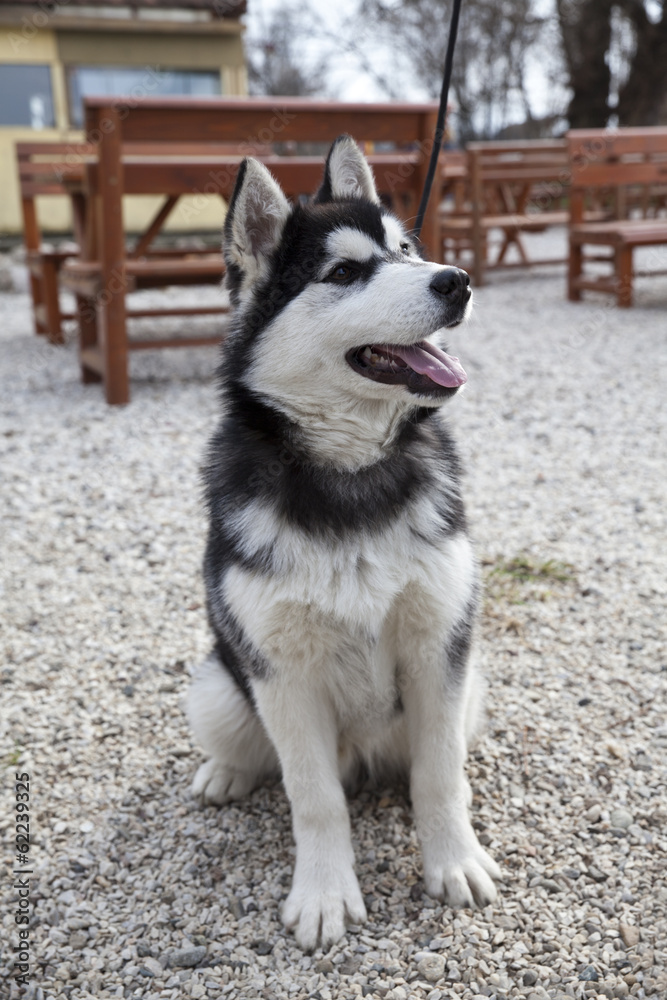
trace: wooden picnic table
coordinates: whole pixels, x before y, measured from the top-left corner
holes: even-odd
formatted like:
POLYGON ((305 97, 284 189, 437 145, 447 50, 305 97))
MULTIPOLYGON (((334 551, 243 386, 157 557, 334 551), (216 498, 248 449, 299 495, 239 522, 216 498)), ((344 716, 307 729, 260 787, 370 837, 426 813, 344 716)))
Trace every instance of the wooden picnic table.
MULTIPOLYGON (((96 149, 96 159, 83 165, 83 177, 71 173, 65 181, 73 199, 78 199, 85 232, 80 259, 65 261, 62 278, 77 294, 82 373, 85 381, 104 380, 107 401, 120 404, 129 400, 128 351, 148 346, 183 346, 196 342, 185 337, 162 341, 133 341, 127 334, 127 293, 135 288, 185 281, 205 272, 211 280, 218 280, 213 259, 207 261, 200 255, 173 260, 148 254, 153 240, 181 195, 207 193, 229 199, 241 154, 256 155, 268 166, 287 194, 293 197, 316 190, 322 175, 323 157, 284 154, 304 143, 329 143, 344 131, 363 143, 392 143, 395 151, 370 153, 379 191, 391 197, 394 209, 409 222, 414 218, 427 168, 437 110, 435 104, 354 104, 304 100, 152 98, 148 99, 88 98, 85 103, 86 141, 96 149), (122 197, 131 194, 161 194, 165 202, 133 250, 127 250, 122 218, 122 197), (225 156, 220 147, 226 143, 237 144, 235 155, 225 156), (136 143, 155 147, 151 154, 137 153, 136 143), (183 148, 195 149, 197 155, 183 156, 183 148)), ((421 239, 435 260, 439 250, 436 211, 427 215, 421 239)))
POLYGON ((573 303, 581 300, 583 291, 596 291, 614 295, 619 308, 632 306, 634 276, 666 274, 666 267, 653 267, 645 272, 633 268, 633 251, 637 248, 667 245, 667 218, 663 213, 667 205, 667 128, 658 126, 610 130, 572 130, 567 133, 572 192, 570 201, 568 297, 573 303), (600 192, 612 195, 613 215, 602 221, 590 221, 585 210, 590 199, 599 197, 600 192), (587 267, 588 261, 609 265, 604 274, 587 267), (585 248, 590 245, 597 251, 586 256, 585 248), (600 253, 600 248, 607 248, 608 253, 600 253))
POLYGON ((523 141, 497 141, 469 143, 466 149, 466 192, 453 207, 440 213, 441 231, 444 247, 444 260, 452 253, 459 264, 463 252, 472 254, 472 274, 476 285, 483 285, 486 269, 560 263, 565 261, 551 258, 540 260, 530 258, 522 238, 522 233, 542 231, 550 226, 567 224, 568 214, 565 203, 569 189, 569 172, 566 142, 559 140, 527 140, 523 141), (495 258, 490 255, 489 236, 493 229, 502 235, 495 258), (516 260, 507 259, 510 247, 516 250, 516 260))
MULTIPOLYGON (((97 150, 94 145, 83 143, 20 142, 16 147, 18 169, 24 221, 24 239, 31 282, 35 331, 48 337, 52 343, 63 343, 62 320, 78 315, 61 309, 59 298, 59 277, 66 262, 80 257, 82 247, 86 259, 95 260, 95 219, 88 217, 89 197, 88 173, 94 180, 97 150), (37 198, 50 195, 69 195, 71 202, 74 241, 57 249, 43 239, 38 219, 37 198)), ((128 257, 172 258, 196 256, 195 244, 183 245, 180 240, 178 247, 157 249, 151 244, 169 214, 162 205, 157 224, 154 219, 146 231, 133 241, 128 241, 128 257)), ((219 146, 185 143, 178 146, 178 156, 169 157, 169 166, 178 173, 179 163, 189 170, 193 162, 202 162, 202 149, 216 166, 220 157, 238 155, 238 148, 228 143, 219 146)), ((146 167, 161 162, 164 152, 164 144, 144 143, 128 143, 123 148, 124 161, 133 165, 143 163, 146 167)), ((128 314, 134 317, 162 314, 159 310, 135 310, 128 314)), ((222 306, 206 312, 225 312, 222 306)), ((142 287, 149 287, 152 283, 144 278, 142 287)), ((187 269, 182 277, 187 278, 187 269)))

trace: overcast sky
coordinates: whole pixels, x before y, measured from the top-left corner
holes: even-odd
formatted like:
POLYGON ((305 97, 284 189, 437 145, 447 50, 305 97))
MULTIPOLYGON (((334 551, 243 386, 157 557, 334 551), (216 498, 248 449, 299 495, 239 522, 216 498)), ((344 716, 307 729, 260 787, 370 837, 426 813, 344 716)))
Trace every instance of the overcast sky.
MULTIPOLYGON (((330 59, 327 79, 331 98, 352 101, 386 100, 387 96, 369 75, 362 70, 356 60, 346 52, 330 59)), ((315 39, 308 47, 305 55, 308 60, 316 62, 320 51, 330 53, 334 47, 331 40, 339 33, 341 24, 355 12, 358 0, 309 0, 308 7, 322 23, 323 31, 329 34, 319 45, 315 39)), ((250 36, 262 33, 262 27, 270 24, 273 10, 286 4, 297 7, 299 1, 292 3, 288 0, 248 0, 248 11, 246 22, 250 36)), ((366 54, 380 72, 391 72, 391 54, 382 45, 366 54)), ((422 89, 405 80, 405 100, 423 100, 426 96, 422 89)))
MULTIPOLYGON (((332 99, 369 101, 388 99, 386 94, 349 54, 343 53, 330 60, 327 78, 329 95, 332 99)), ((357 6, 357 0, 309 0, 308 7, 321 20, 325 31, 334 36, 340 31, 340 25, 353 14, 357 6)), ((527 77, 531 90, 532 112, 538 116, 547 113, 549 109, 549 92, 544 68, 538 59, 529 60, 527 77)), ((248 12, 246 22, 249 33, 255 36, 262 33, 262 26, 270 24, 272 12, 286 2, 291 6, 299 3, 288 0, 248 0, 248 12)), ((366 54, 378 71, 395 80, 396 66, 392 54, 385 46, 379 45, 368 50, 366 54)), ((406 75, 401 78, 401 98, 416 101, 427 99, 425 92, 406 75)), ((308 61, 317 61, 319 52, 330 52, 333 47, 329 39, 319 44, 315 41, 306 48, 305 56, 308 61)), ((539 5, 543 10, 551 6, 552 0, 540 0, 539 5)), ((524 117, 518 112, 516 121, 524 117)))

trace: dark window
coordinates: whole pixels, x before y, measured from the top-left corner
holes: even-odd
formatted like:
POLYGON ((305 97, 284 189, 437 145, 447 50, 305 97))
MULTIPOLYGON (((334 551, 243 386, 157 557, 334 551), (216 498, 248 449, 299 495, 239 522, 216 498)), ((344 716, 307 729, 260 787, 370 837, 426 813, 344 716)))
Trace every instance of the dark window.
POLYGON ((2 64, 0 68, 0 126, 29 126, 35 129, 53 127, 54 119, 50 67, 46 65, 12 64, 2 64))
POLYGON ((220 94, 220 76, 218 71, 154 70, 143 67, 132 68, 128 67, 83 66, 69 68, 68 75, 71 125, 81 127, 83 123, 83 98, 90 96, 109 96, 142 97, 177 95, 212 97, 220 94))

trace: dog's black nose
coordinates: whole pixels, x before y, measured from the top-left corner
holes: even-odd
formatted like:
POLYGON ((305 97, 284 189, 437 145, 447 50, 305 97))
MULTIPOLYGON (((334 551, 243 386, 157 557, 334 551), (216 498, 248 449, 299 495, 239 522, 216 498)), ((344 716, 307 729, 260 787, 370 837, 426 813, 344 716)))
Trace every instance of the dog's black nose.
POLYGON ((466 302, 470 298, 471 292, 469 287, 470 283, 469 275, 464 270, 453 267, 445 267, 435 275, 430 284, 430 288, 437 294, 445 298, 453 300, 459 298, 466 302))

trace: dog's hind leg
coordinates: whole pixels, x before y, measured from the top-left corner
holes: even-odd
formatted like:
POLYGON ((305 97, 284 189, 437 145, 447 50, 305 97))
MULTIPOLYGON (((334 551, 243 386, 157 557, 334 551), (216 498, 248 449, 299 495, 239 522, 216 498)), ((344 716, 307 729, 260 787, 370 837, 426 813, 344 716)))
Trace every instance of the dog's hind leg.
POLYGON ((187 710, 194 734, 210 757, 197 771, 192 786, 193 795, 205 803, 221 805, 228 801, 243 797, 279 769, 276 754, 252 705, 216 655, 212 653, 201 666, 194 678, 188 695, 187 710))

